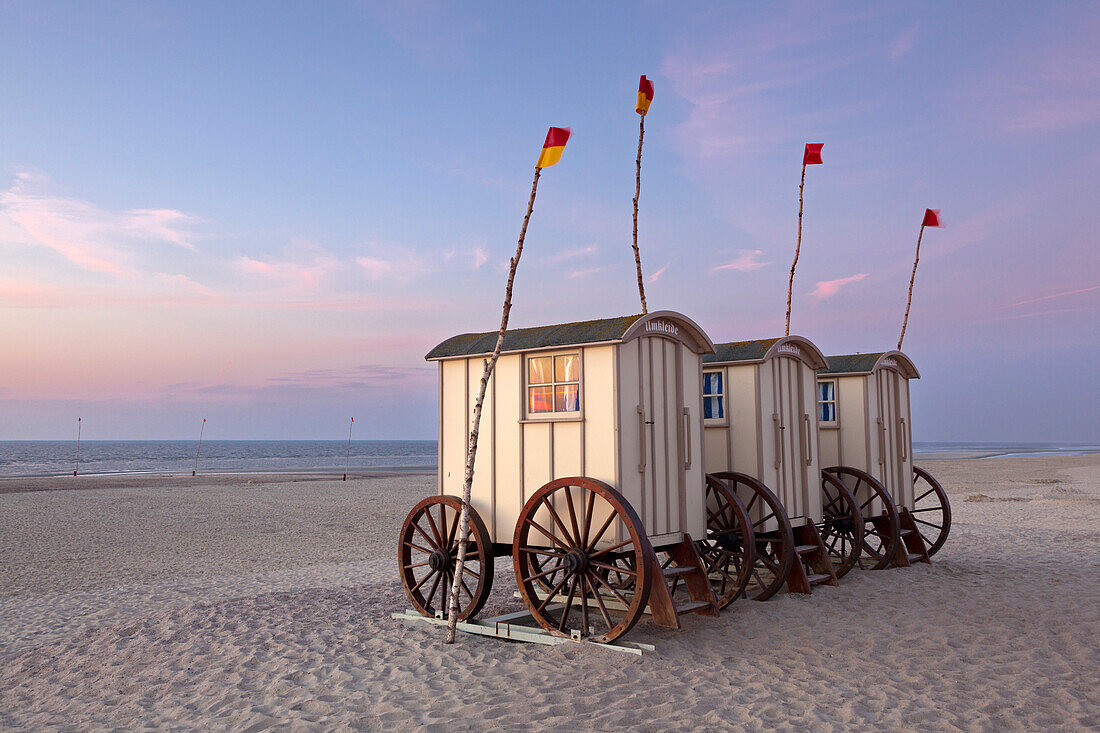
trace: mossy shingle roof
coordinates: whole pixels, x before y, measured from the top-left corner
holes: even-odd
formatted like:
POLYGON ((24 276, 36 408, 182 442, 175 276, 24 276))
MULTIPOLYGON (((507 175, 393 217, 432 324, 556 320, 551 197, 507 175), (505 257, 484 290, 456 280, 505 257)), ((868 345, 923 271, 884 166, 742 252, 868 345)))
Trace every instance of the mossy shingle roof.
POLYGON ((826 368, 818 370, 823 374, 844 374, 871 373, 873 369, 885 352, 876 353, 842 355, 826 357, 828 364, 826 368))
POLYGON ((743 361, 762 360, 768 351, 780 338, 775 338, 715 344, 716 353, 703 356, 703 363, 719 363, 743 361))
MULTIPOLYGON (((531 350, 541 348, 616 341, 621 339, 625 333, 641 316, 642 314, 510 330, 506 332, 502 352, 509 352, 531 350)), ((429 360, 443 358, 491 354, 495 347, 498 331, 462 334, 445 340, 430 351, 425 358, 429 360)))

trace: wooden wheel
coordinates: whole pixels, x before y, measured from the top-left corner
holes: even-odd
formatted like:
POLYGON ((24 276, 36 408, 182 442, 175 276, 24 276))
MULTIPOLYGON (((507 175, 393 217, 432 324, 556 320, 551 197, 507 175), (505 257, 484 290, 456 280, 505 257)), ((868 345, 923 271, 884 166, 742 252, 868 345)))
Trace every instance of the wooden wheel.
POLYGON ((778 498, 759 480, 744 474, 733 472, 720 472, 707 475, 708 480, 716 480, 741 501, 750 520, 754 541, 753 562, 749 581, 744 593, 746 598, 762 601, 771 597, 781 589, 786 580, 795 559, 796 546, 790 521, 778 498))
POLYGON ((845 466, 834 466, 823 469, 823 473, 831 475, 849 488, 859 505, 859 510, 863 520, 863 532, 862 551, 857 560, 860 568, 878 570, 890 567, 901 544, 900 523, 897 509, 892 498, 879 481, 863 470, 845 466), (881 509, 874 515, 872 505, 878 499, 881 509))
MULTIPOLYGON (((402 582, 408 597, 418 611, 427 616, 435 616, 437 611, 447 614, 447 596, 454 581, 454 573, 459 547, 457 540, 462 502, 460 498, 448 494, 425 498, 412 509, 402 525, 398 555, 402 582)), ((462 579, 460 583, 458 619, 462 620, 475 616, 485 604, 491 590, 494 568, 494 556, 487 529, 476 510, 469 508, 470 529, 462 579)))
POLYGON ((914 466, 913 471, 914 507, 910 512, 918 531, 925 543, 929 557, 935 554, 947 540, 951 526, 951 510, 949 501, 945 491, 936 479, 924 469, 914 466))
POLYGON ((864 525, 859 507, 853 494, 839 479, 823 471, 821 475, 823 518, 817 525, 823 543, 830 556, 838 579, 844 576, 857 564, 863 543, 864 525))
POLYGON ((554 480, 533 494, 519 515, 513 541, 513 563, 520 594, 535 620, 550 633, 560 636, 576 636, 605 644, 623 635, 639 621, 647 606, 654 555, 636 512, 615 489, 598 480, 574 477, 554 480), (556 581, 548 591, 539 586, 539 576, 556 581))
POLYGON ((753 573, 755 539, 751 521, 741 500, 717 479, 708 476, 706 482, 707 537, 695 542, 713 589, 719 601, 719 609, 724 609, 745 592, 753 573))

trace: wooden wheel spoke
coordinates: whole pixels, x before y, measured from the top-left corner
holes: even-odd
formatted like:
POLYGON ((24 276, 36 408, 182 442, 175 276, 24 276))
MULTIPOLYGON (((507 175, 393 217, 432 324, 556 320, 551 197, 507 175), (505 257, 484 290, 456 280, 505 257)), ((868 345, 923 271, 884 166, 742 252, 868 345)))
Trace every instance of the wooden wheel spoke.
POLYGON ((914 522, 926 525, 934 528, 938 530, 942 529, 942 525, 938 525, 915 517, 913 517, 914 522))
POLYGON ((578 538, 586 543, 591 527, 591 521, 593 517, 596 493, 590 490, 583 524, 583 536, 578 538))
POLYGON ((586 574, 578 575, 578 580, 580 587, 581 608, 582 622, 582 633, 587 636, 589 632, 588 603, 586 574))
POLYGON ((429 508, 429 510, 423 513, 426 515, 435 538, 434 542, 436 547, 444 545, 442 536, 429 508))
POLYGON ((590 557, 598 557, 608 553, 632 543, 634 539, 628 539, 615 545, 613 545, 598 552, 590 552, 590 557))
MULTIPOLYGON (((432 585, 427 597, 428 602, 430 606, 436 590, 439 586, 440 580, 444 577, 444 573, 440 572, 436 572, 436 578, 432 585)), ((443 610, 441 608, 436 610, 443 610)))
POLYGON ((567 541, 570 543, 570 546, 574 547, 578 546, 578 542, 572 537, 550 502, 544 497, 542 501, 543 505, 547 507, 555 524, 562 532, 567 541))
POLYGON ((565 553, 559 552, 552 550, 542 548, 528 547, 520 547, 520 551, 523 552, 538 555, 543 555, 556 558, 561 558, 565 557, 565 553))
POLYGON ((584 549, 586 553, 590 553, 617 516, 616 513, 612 512, 596 534, 595 536, 584 549))
POLYGON ((407 541, 403 543, 406 546, 411 547, 417 550, 425 553, 430 555, 433 551, 424 548, 414 543, 407 541))
POLYGON ((531 516, 526 519, 527 524, 535 528, 554 543, 561 547, 567 552, 572 548, 565 544, 535 521, 531 516))
POLYGON ((455 513, 447 540, 447 547, 451 547, 454 543, 461 515, 461 510, 456 510, 455 513))
POLYGON ((930 488, 923 494, 922 494, 914 500, 914 503, 922 499, 935 492, 935 488, 930 488))
POLYGON ((564 578, 550 590, 542 601, 542 603, 538 606, 537 610, 540 614, 550 602, 556 596, 558 592, 565 584, 568 580, 568 578, 564 578))
POLYGON ((608 630, 612 629, 615 625, 612 621, 603 600, 598 588, 592 581, 591 574, 586 571, 587 580, 589 587, 592 589, 593 595, 600 610, 602 616, 607 626, 608 630))
POLYGON ((618 574, 633 577, 637 577, 637 571, 624 568, 617 566, 594 561, 590 559, 588 563, 589 565, 618 573, 618 574))
POLYGON ((424 566, 429 565, 429 561, 422 562, 403 566, 407 569, 413 569, 424 566))
POLYGON ((577 589, 579 576, 574 576, 570 591, 567 597, 566 603, 563 609, 561 617, 558 626, 559 631, 564 631, 565 626, 577 589))
POLYGON ((424 583, 426 581, 438 573, 438 571, 433 569, 420 580, 411 590, 412 593, 415 593, 424 583))
POLYGON ((546 577, 555 573, 564 568, 564 563, 560 563, 549 570, 544 571, 537 574, 529 577, 528 580, 536 580, 540 578, 546 577))
POLYGON ((429 535, 421 528, 417 522, 413 522, 412 527, 422 535, 427 541, 430 546, 435 547, 439 547, 438 541, 429 535))
POLYGON ((574 545, 579 546, 583 543, 580 534, 577 518, 572 498, 571 487, 566 487, 565 493, 566 493, 567 504, 573 532, 574 545))
POLYGON ((591 575, 601 584, 609 590, 624 607, 629 608, 631 604, 614 588, 596 572, 591 575))
POLYGON ((460 578, 459 580, 460 586, 466 593, 471 600, 474 600, 474 595, 470 590, 466 584, 464 579, 460 578))
POLYGON ((751 516, 751 512, 752 508, 761 495, 754 493, 750 501, 746 506, 746 510, 751 516))
POLYGON ((475 571, 466 564, 464 562, 463 568, 463 572, 467 573, 476 578, 480 580, 481 576, 481 573, 475 571))
POLYGON ((915 509, 910 511, 911 514, 916 513, 921 513, 930 512, 934 511, 942 513, 943 511, 942 507, 938 506, 933 507, 928 507, 920 509, 915 509))

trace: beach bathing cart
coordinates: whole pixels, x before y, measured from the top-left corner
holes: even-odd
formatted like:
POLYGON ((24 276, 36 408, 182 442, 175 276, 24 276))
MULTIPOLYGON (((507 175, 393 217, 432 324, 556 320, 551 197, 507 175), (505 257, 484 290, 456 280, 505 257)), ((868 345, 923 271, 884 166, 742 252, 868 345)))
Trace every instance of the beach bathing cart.
POLYGON ((817 373, 821 451, 826 473, 845 484, 859 501, 865 528, 862 563, 872 567, 905 566, 917 561, 926 562, 945 543, 951 527, 951 507, 942 486, 926 471, 913 465, 909 380, 921 377, 914 364, 905 354, 897 350, 879 353, 827 356, 828 365, 817 373))
MULTIPOLYGON (((740 513, 742 527, 751 534, 744 508, 720 486, 708 488, 704 472, 701 358, 715 349, 702 328, 680 313, 663 311, 649 314, 508 331, 486 394, 471 494, 469 543, 460 588, 459 619, 474 618, 491 593, 495 559, 510 555, 520 596, 534 621, 552 635, 609 643, 628 631, 648 612, 655 624, 679 629, 681 614, 717 615, 722 596, 736 597, 748 581, 754 540, 729 531, 720 537, 707 536, 708 512, 740 513), (718 567, 705 558, 714 556, 719 546, 729 561, 718 567)), ((427 616, 442 615, 457 556, 457 532, 471 415, 486 357, 493 351, 497 332, 459 335, 442 342, 425 357, 439 364, 439 493, 416 504, 402 525, 399 548, 400 573, 406 593, 418 612, 427 616)))
MULTIPOLYGON (((717 344, 715 353, 703 357, 704 439, 707 481, 723 485, 739 499, 751 516, 756 550, 753 573, 745 594, 751 599, 766 600, 786 585, 791 592, 809 593, 815 584, 834 584, 855 564, 862 538, 858 509, 853 496, 842 483, 822 474, 817 422, 816 371, 826 365, 824 356, 812 342, 799 336, 717 344)), ((721 534, 726 517, 709 516, 711 533, 721 534)))

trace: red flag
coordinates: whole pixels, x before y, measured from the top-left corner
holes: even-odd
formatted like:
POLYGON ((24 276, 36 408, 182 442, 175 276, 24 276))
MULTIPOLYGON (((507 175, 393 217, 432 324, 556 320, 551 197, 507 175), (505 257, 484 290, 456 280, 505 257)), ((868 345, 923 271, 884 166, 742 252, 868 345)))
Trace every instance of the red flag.
POLYGON ((926 209, 925 215, 922 223, 922 227, 942 227, 940 216, 940 210, 926 209))
POLYGON ((542 168, 552 166, 558 162, 571 133, 571 128, 566 128, 550 127, 547 134, 543 148, 536 163, 536 167, 542 168))
POLYGON ((821 152, 823 147, 823 143, 807 143, 805 146, 803 165, 822 164, 821 152))
POLYGON ((652 82, 643 75, 640 77, 636 108, 636 112, 640 115, 644 116, 648 110, 654 94, 654 88, 652 82))

